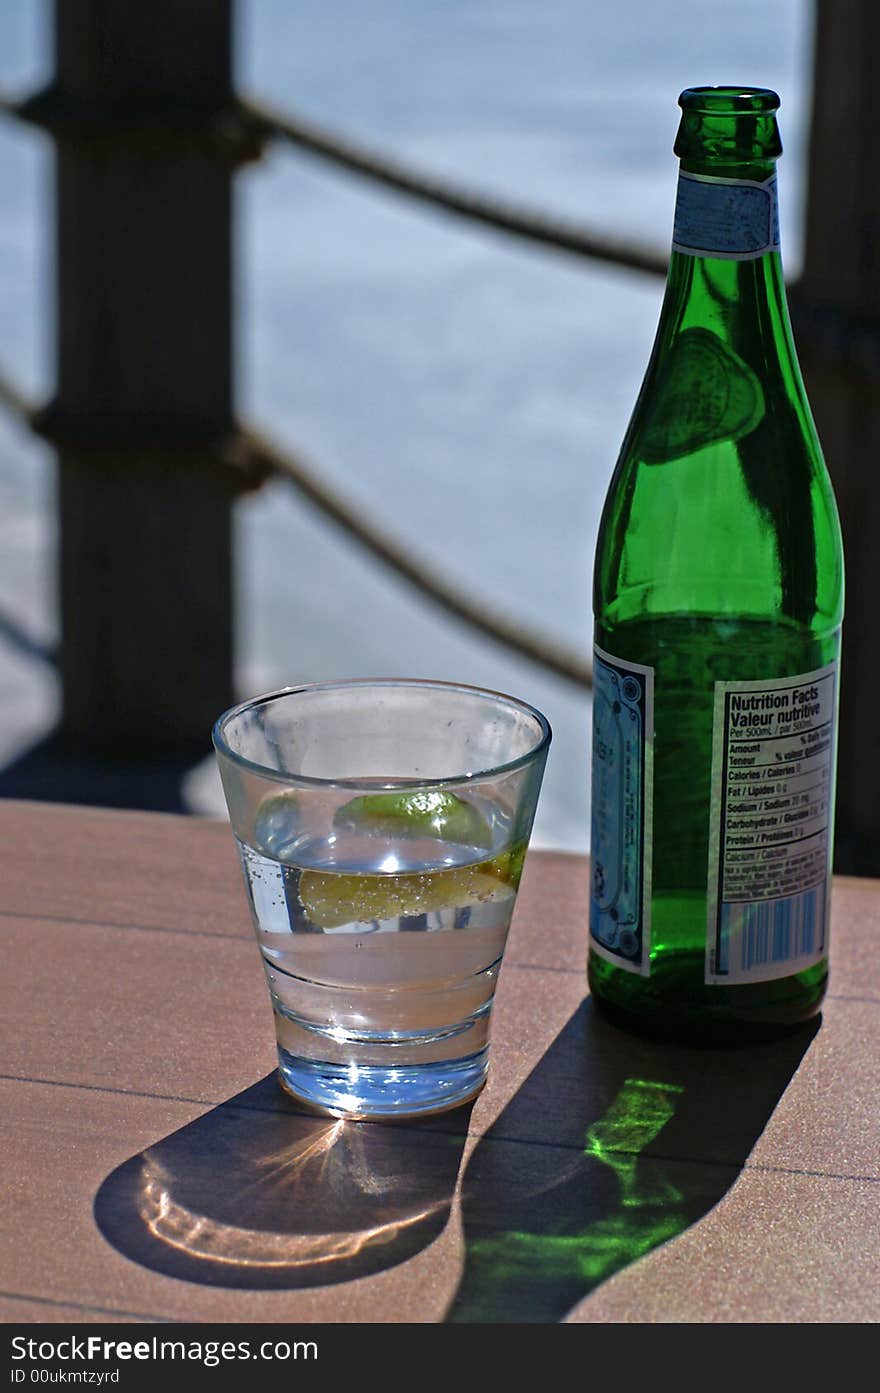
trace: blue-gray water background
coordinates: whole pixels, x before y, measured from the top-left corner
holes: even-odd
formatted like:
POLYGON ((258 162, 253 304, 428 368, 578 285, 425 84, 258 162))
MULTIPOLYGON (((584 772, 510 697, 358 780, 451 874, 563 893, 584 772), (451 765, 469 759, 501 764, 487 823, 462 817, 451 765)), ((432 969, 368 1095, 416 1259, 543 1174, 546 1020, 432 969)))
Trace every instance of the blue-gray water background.
MULTIPOLYGON (((241 174, 236 194, 237 391, 240 414, 299 451, 364 510, 461 585, 584 653, 590 649, 590 566, 603 495, 650 350, 662 293, 660 280, 540 251, 436 214, 334 171, 289 148, 274 148, 265 161, 241 174)), ((780 167, 783 248, 789 274, 800 262, 811 68, 811 0, 591 0, 239 0, 237 70, 242 90, 313 118, 436 174, 666 250, 670 236, 677 166, 672 151, 681 88, 706 82, 768 85, 779 91, 785 155, 780 167)), ((483 684, 523 696, 546 711, 555 733, 534 842, 579 851, 589 846, 589 696, 456 625, 385 572, 280 483, 237 505, 238 685, 242 696, 291 682, 350 676, 418 675, 483 684)), ((7 122, 0 127, 0 369, 38 400, 48 395, 53 381, 51 145, 41 135, 7 122)), ((0 612, 45 645, 56 639, 54 469, 51 453, 0 413, 0 612)), ((49 731, 59 696, 52 668, 5 639, 0 625, 0 759, 7 760, 49 731)), ((23 95, 48 77, 51 60, 44 0, 3 0, 0 10, 0 84, 23 95)), ((210 759, 187 784, 193 812, 223 814, 210 759)))

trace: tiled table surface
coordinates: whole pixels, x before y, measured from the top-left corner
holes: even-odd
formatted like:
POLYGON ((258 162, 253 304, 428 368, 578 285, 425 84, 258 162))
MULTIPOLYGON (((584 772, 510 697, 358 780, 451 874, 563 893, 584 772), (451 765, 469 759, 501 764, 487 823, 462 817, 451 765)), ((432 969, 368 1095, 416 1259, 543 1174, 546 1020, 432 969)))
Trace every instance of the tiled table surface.
POLYGON ((588 872, 585 858, 530 852, 495 1009, 490 1083, 473 1105, 417 1124, 344 1124, 301 1114, 276 1086, 271 1015, 231 836, 225 824, 181 817, 0 802, 3 1054, 0 1069, 4 1165, 0 1320, 7 1322, 874 1322, 880 1318, 880 967, 880 882, 838 878, 833 901, 832 983, 820 1027, 781 1044, 712 1051, 651 1044, 616 1030, 593 1014, 584 975, 588 872))

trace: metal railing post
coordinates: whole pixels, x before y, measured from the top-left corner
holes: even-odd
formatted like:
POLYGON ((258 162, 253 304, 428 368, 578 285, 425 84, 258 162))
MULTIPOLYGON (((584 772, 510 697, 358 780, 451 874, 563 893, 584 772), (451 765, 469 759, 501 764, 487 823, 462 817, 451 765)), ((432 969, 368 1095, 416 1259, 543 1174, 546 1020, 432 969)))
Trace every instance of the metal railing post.
POLYGON ((880 256, 880 184, 877 177, 880 117, 876 102, 876 55, 880 39, 880 8, 871 0, 849 0, 843 16, 832 0, 817 0, 812 122, 810 141, 804 268, 792 296, 793 317, 809 396, 838 498, 846 557, 847 591, 841 671, 841 702, 837 797, 837 870, 864 875, 880 874, 880 752, 875 694, 880 690, 880 647, 876 640, 876 557, 880 523, 880 478, 875 464, 880 447, 880 256))
POLYGON ((230 0, 155 0, 149 5, 116 4, 108 0, 55 1, 55 80, 29 104, 31 116, 53 131, 57 153, 57 390, 36 426, 58 446, 59 478, 62 734, 94 747, 138 751, 208 746, 211 719, 233 698, 233 600, 231 523, 236 471, 224 466, 224 445, 233 433, 231 188, 236 159, 214 135, 232 101, 230 0))

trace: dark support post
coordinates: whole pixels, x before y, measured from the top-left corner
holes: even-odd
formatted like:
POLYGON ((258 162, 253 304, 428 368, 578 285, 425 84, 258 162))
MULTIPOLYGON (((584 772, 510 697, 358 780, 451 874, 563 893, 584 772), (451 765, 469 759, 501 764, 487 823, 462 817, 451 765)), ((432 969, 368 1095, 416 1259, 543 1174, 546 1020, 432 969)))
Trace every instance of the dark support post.
POLYGON ((880 8, 874 0, 817 0, 813 98, 804 271, 791 297, 794 326, 806 384, 839 502, 846 554, 847 594, 842 666, 837 833, 837 870, 860 875, 880 875, 880 727, 878 723, 880 648, 878 641, 878 550, 880 546, 880 276, 880 110, 876 98, 876 66, 880 43, 880 8))
POLYGON ((53 131, 57 144, 57 394, 38 425, 59 447, 62 735, 112 753, 209 749, 210 720, 233 698, 232 506, 238 482, 225 457, 234 431, 232 358, 231 189, 239 148, 222 138, 225 114, 233 113, 230 0, 154 0, 148 5, 102 0, 55 0, 56 72, 52 85, 30 102, 31 116, 53 131))

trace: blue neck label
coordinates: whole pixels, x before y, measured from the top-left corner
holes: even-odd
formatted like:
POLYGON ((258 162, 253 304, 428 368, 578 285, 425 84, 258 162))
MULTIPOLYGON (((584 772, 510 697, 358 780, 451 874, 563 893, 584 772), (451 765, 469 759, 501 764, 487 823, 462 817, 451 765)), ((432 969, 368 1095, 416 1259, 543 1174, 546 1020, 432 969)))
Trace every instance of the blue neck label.
POLYGON ((738 260, 754 259, 779 249, 779 225, 776 175, 763 182, 725 179, 683 172, 679 174, 672 247, 674 251, 689 255, 738 260))

